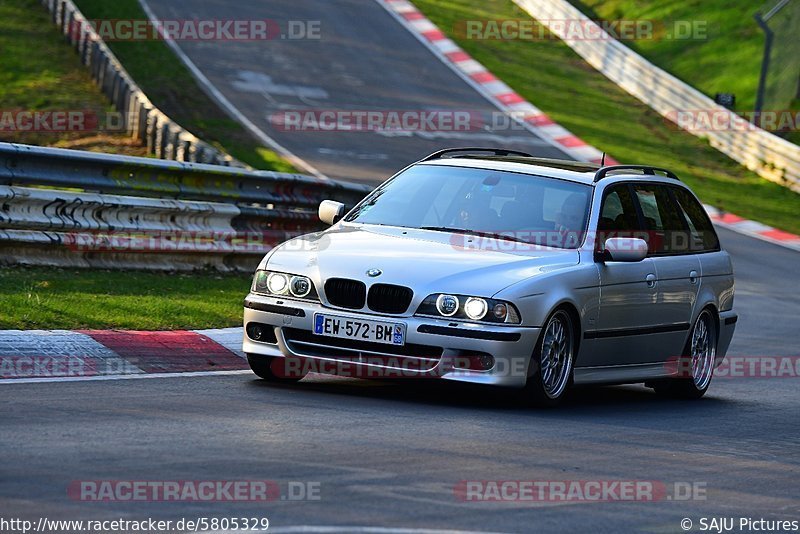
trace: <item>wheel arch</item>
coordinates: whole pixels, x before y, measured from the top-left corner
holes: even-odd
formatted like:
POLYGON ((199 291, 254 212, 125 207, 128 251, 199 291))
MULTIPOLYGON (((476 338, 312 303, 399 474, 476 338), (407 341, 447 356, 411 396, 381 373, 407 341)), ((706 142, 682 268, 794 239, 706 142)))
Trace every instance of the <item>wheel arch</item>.
POLYGON ((700 316, 705 310, 709 310, 714 321, 715 333, 715 347, 719 342, 719 338, 721 330, 720 327, 720 319, 719 310, 715 302, 711 301, 707 301, 697 307, 697 311, 696 315, 692 317, 691 322, 684 341, 684 347, 686 347, 688 343, 693 330, 700 316))

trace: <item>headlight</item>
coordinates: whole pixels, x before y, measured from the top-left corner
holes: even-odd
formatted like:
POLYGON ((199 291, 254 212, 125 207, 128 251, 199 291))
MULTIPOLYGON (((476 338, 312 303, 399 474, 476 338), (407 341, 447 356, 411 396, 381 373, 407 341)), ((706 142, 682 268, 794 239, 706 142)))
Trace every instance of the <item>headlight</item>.
POLYGON ((521 320, 518 310, 513 304, 498 300, 472 296, 444 294, 434 294, 427 296, 417 310, 416 315, 423 315, 437 317, 446 317, 455 319, 495 323, 520 324, 521 320))
POLYGON ((473 298, 468 299, 465 305, 464 310, 468 317, 473 320, 480 320, 486 315, 488 308, 486 301, 481 298, 473 298))
POLYGON ((311 281, 307 277, 301 276, 293 276, 290 281, 289 288, 290 291, 293 296, 300 298, 307 296, 311 290, 311 281))
POLYGON ((442 294, 437 297, 436 302, 436 308, 439 313, 444 316, 453 316, 458 311, 459 305, 459 301, 456 296, 442 294))
POLYGON ((276 296, 283 296, 301 299, 308 299, 319 300, 313 282, 306 276, 267 271, 257 271, 251 288, 253 292, 258 293, 276 296))
POLYGON ((267 282, 267 287, 270 293, 277 295, 285 295, 288 291, 289 279, 284 273, 272 273, 268 275, 267 282))

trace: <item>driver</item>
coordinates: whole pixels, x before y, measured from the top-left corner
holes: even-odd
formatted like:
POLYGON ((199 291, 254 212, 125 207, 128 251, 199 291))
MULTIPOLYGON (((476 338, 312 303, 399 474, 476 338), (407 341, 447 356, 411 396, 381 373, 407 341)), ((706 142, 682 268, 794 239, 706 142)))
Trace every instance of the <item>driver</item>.
POLYGON ((488 206, 488 198, 470 193, 466 196, 464 205, 460 210, 458 216, 458 222, 461 228, 486 232, 494 232, 498 230, 497 228, 499 220, 497 213, 488 206))
POLYGON ((583 230, 582 225, 585 217, 586 207, 586 196, 580 193, 573 193, 567 197, 563 203, 560 211, 555 214, 555 229, 560 240, 578 241, 579 237, 583 230))

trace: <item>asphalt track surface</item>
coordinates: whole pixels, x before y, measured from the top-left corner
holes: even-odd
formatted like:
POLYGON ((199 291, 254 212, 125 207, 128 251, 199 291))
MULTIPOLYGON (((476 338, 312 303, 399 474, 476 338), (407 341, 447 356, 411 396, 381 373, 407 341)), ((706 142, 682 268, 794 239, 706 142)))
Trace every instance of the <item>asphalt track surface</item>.
POLYGON ((404 166, 438 149, 455 146, 493 146, 517 149, 545 157, 565 157, 561 151, 525 130, 495 127, 492 115, 497 109, 442 63, 374 0, 239 1, 234 4, 227 0, 200 0, 189 2, 181 0, 148 0, 148 4, 158 19, 276 20, 288 36, 288 21, 319 21, 320 39, 216 42, 202 41, 179 41, 180 48, 220 92, 260 129, 290 151, 332 178, 373 182, 380 182, 404 166), (331 110, 362 111, 431 111, 464 112, 480 118, 470 131, 430 131, 404 135, 366 131, 286 131, 270 118, 285 112, 313 112, 331 110))
MULTIPOLYGON (((521 409, 494 391, 437 383, 412 384, 363 381, 314 375, 293 386, 270 386, 247 373, 225 376, 0 385, 0 516, 36 519, 178 518, 268 516, 273 532, 326 531, 315 527, 340 526, 339 532, 368 532, 367 527, 402 529, 452 529, 487 532, 567 532, 598 531, 682 532, 680 521, 689 517, 697 527, 701 517, 743 517, 796 520, 800 518, 798 377, 715 379, 707 396, 699 402, 664 400, 642 386, 598 387, 577 390, 563 407, 548 411, 521 409), (83 480, 269 480, 319 483, 320 500, 260 502, 81 502, 66 494, 70 483, 83 480), (453 492, 461 480, 632 480, 699 485, 706 498, 684 501, 585 503, 463 502, 453 492)), ((241 67, 269 72, 280 82, 323 84, 330 94, 356 105, 377 101, 389 106, 433 102, 454 105, 485 105, 467 86, 449 85, 448 72, 372 2, 336 2, 336 10, 324 2, 268 3, 236 3, 235 17, 323 18, 344 28, 335 42, 314 50, 245 56, 249 44, 200 53, 204 68, 224 87, 227 74, 241 67), (347 73, 369 86, 341 87, 347 73), (359 25, 353 29, 354 9, 359 25)), ((740 316, 729 356, 799 356, 797 322, 800 253, 719 229, 721 240, 734 258, 737 281, 735 306, 740 316)), ((391 170, 446 142, 358 134, 348 137, 315 134, 290 148, 335 177, 358 169, 362 178, 391 170), (334 157, 319 147, 387 155, 387 159, 334 157)), ((180 1, 159 2, 159 16, 231 18, 231 3, 221 12, 222 1, 197 1, 182 10, 180 1)), ((263 115, 267 108, 262 95, 243 95, 236 104, 263 115)), ((290 147, 292 136, 279 140, 290 147)))
MULTIPOLYGON (((314 375, 293 386, 269 386, 247 373, 231 376, 0 385, 0 447, 3 457, 0 473, 0 508, 3 516, 60 519, 223 517, 260 514, 268 517, 275 531, 301 526, 374 527, 516 532, 608 531, 679 532, 682 518, 737 517, 796 519, 800 516, 800 459, 797 378, 716 378, 704 400, 691 402, 661 399, 642 386, 598 387, 577 390, 563 408, 547 411, 522 409, 490 390, 436 383, 385 383, 314 375), (133 502, 121 503, 79 502, 66 493, 71 482, 84 480, 273 480, 284 486, 290 481, 320 484, 319 500, 254 503, 133 502), (666 484, 697 484, 705 490, 705 499, 685 501, 578 503, 463 502, 453 489, 464 480, 643 480, 666 484)), ((721 231, 721 239, 736 259, 738 327, 730 355, 798 355, 792 318, 800 317, 800 306, 793 296, 800 279, 796 270, 797 253, 721 231)))

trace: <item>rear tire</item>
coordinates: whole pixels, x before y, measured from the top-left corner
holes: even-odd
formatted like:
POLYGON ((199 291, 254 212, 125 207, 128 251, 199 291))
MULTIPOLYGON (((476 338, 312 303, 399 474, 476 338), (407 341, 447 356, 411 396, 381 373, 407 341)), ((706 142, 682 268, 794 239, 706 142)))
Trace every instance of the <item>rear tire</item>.
POLYGON ((266 381, 274 383, 290 383, 297 382, 305 377, 306 373, 287 369, 286 358, 282 357, 265 356, 261 355, 247 354, 248 363, 251 369, 257 376, 266 381))
POLYGON ((526 384, 521 394, 526 404, 539 407, 555 407, 563 401, 572 383, 572 373, 574 364, 576 347, 575 336, 575 326, 569 313, 564 308, 559 308, 550 315, 546 322, 533 353, 529 373, 526 384))
POLYGON ((678 359, 677 376, 654 383, 653 387, 656 393, 662 395, 674 398, 689 399, 698 399, 704 396, 710 384, 713 374, 716 357, 717 333, 716 320, 710 309, 704 309, 698 317, 692 329, 682 356, 678 359))

